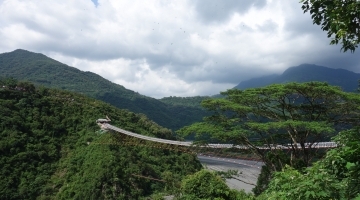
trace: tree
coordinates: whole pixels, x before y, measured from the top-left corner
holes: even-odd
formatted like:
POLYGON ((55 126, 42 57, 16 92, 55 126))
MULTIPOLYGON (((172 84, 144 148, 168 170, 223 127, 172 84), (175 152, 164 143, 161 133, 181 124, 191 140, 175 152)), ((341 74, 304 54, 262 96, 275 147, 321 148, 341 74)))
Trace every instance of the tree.
POLYGON ((7 87, 11 89, 15 88, 18 82, 17 80, 11 77, 4 77, 6 78, 0 77, 0 87, 7 87))
POLYGON ((357 123, 359 112, 358 106, 360 101, 359 96, 354 93, 344 93, 340 88, 323 83, 317 82, 310 82, 301 84, 297 83, 281 84, 276 84, 261 88, 248 89, 243 91, 235 89, 220 93, 227 97, 223 99, 209 99, 202 102, 204 107, 213 112, 211 116, 204 118, 204 122, 197 123, 182 129, 178 132, 184 135, 195 133, 200 137, 205 134, 209 134, 214 138, 237 145, 245 145, 263 160, 270 171, 279 171, 286 164, 298 168, 309 166, 315 154, 314 149, 319 141, 327 140, 338 131, 346 129, 357 123), (284 157, 284 147, 288 153, 284 157))
POLYGON ((348 49, 349 51, 354 52, 360 42, 360 2, 357 0, 301 0, 302 5, 302 9, 306 12, 310 12, 314 24, 321 25, 322 30, 327 31, 328 38, 332 37, 330 44, 337 44, 340 42, 342 45, 341 51, 342 49, 345 53, 348 49))
POLYGON ((339 147, 328 152, 323 160, 319 161, 320 166, 331 174, 336 177, 336 179, 342 187, 341 191, 347 199, 351 199, 357 196, 357 199, 360 199, 360 141, 360 126, 355 128, 347 131, 340 132, 334 139, 339 145, 339 147))
POLYGON ((275 173, 274 179, 270 182, 269 187, 264 193, 259 196, 259 199, 355 199, 353 198, 360 199, 360 136, 359 128, 341 132, 333 139, 339 144, 338 148, 328 151, 324 159, 318 161, 310 168, 305 169, 303 173, 290 167, 286 167, 283 171, 275 173))
POLYGON ((216 173, 206 170, 202 170, 194 174, 187 176, 182 182, 180 189, 180 196, 176 199, 183 200, 200 200, 204 199, 225 200, 234 200, 255 199, 251 194, 247 194, 243 191, 239 191, 233 190, 229 188, 221 177, 216 175, 216 173))

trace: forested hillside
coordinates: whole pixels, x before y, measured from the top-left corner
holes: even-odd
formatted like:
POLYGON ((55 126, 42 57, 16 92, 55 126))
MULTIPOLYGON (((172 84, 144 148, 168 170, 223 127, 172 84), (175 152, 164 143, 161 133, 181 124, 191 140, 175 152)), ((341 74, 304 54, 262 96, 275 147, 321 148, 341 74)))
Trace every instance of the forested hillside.
POLYGON ((146 116, 119 109, 105 103, 72 92, 36 87, 30 83, 18 82, 11 80, 0 80, 0 178, 0 199, 115 199, 136 199, 166 190, 171 190, 174 184, 184 176, 197 171, 202 167, 194 155, 163 149, 153 148, 145 146, 135 146, 125 138, 115 133, 102 133, 95 122, 96 118, 102 118, 107 114, 112 120, 113 124, 133 132, 164 138, 173 138, 171 131, 161 127, 150 120, 146 116))
POLYGON ((160 100, 160 101, 170 105, 179 106, 192 107, 196 108, 203 109, 201 106, 201 102, 206 99, 207 99, 211 98, 207 96, 203 96, 185 97, 181 97, 171 96, 169 97, 165 97, 161 99, 160 100))
POLYGON ((127 109, 132 112, 144 114, 160 125, 175 130, 201 120, 208 112, 196 106, 173 104, 173 105, 165 103, 153 98, 148 97, 127 89, 120 85, 111 82, 92 72, 84 72, 72 67, 68 66, 41 54, 31 52, 19 49, 9 53, 0 54, 0 76, 11 77, 21 80, 29 81, 38 85, 82 93, 86 95, 111 104, 119 108, 127 109))

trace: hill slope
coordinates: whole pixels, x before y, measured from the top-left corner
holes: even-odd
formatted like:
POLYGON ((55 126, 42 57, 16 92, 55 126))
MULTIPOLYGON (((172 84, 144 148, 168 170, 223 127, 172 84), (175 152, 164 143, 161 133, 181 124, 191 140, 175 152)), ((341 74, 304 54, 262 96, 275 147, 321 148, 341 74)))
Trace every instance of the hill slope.
POLYGON ((202 109, 201 104, 202 101, 211 97, 206 96, 202 96, 186 97, 181 97, 171 96, 169 97, 165 97, 161 99, 158 99, 162 102, 171 105, 178 106, 193 107, 195 108, 202 109))
POLYGON ((111 82, 92 72, 84 72, 72 67, 68 66, 39 53, 34 53, 24 50, 19 49, 9 53, 0 54, 0 76, 4 76, 13 77, 19 80, 25 80, 43 86, 62 89, 82 93, 86 95, 109 103, 119 108, 127 109, 133 112, 139 113, 143 113, 160 125, 171 129, 176 130, 186 125, 189 125, 197 121, 201 121, 207 112, 200 108, 192 107, 181 105, 170 105, 153 98, 147 97, 127 89, 120 85, 111 82))
POLYGON ((254 78, 240 83, 234 88, 243 89, 261 87, 271 84, 278 83, 296 82, 303 83, 301 82, 317 81, 326 82, 331 85, 340 86, 344 91, 351 92, 355 92, 358 87, 358 80, 360 80, 360 74, 356 73, 343 69, 334 69, 321 66, 314 65, 308 64, 303 64, 295 67, 291 67, 286 70, 280 75, 272 75, 259 78, 254 78))
POLYGON ((0 81, 0 175, 0 199, 137 199, 165 189, 165 184, 169 187, 173 182, 169 183, 168 180, 177 182, 185 175, 197 171, 201 166, 194 155, 137 145, 135 141, 115 133, 101 133, 94 120, 108 114, 115 125, 134 132, 165 138, 172 138, 171 131, 163 128, 141 115, 118 109, 105 103, 75 93, 44 88, 36 89, 32 84, 0 81), (167 182, 155 181, 149 178, 167 180, 167 182))

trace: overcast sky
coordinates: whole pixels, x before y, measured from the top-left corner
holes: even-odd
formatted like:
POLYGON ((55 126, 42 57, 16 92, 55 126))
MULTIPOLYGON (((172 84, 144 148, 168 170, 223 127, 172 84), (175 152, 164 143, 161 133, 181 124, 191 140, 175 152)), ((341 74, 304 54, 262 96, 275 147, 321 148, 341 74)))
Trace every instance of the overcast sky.
POLYGON ((304 63, 315 64, 335 68, 343 68, 360 73, 360 48, 353 54, 340 52, 341 46, 329 46, 330 40, 318 25, 313 25, 309 13, 303 13, 299 0, 127 0, 0 0, 0 53, 9 52, 19 48, 43 54, 84 71, 90 71, 132 90, 151 97, 212 95, 233 87, 243 80, 276 73, 281 74, 286 68, 304 63))

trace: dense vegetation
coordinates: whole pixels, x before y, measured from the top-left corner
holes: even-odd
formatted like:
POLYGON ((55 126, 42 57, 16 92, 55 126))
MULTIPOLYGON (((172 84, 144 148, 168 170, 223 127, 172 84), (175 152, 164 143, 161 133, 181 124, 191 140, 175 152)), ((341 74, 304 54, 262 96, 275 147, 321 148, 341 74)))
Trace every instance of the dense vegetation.
POLYGON ((201 102, 206 99, 208 99, 211 97, 203 96, 185 97, 181 97, 171 96, 169 97, 165 97, 161 99, 159 99, 160 101, 170 105, 190 107, 193 107, 203 109, 201 106, 201 102))
MULTIPOLYGON (((352 143, 339 139, 340 143, 347 145, 342 151, 347 153, 341 154, 344 158, 329 155, 328 165, 323 165, 324 161, 320 161, 318 165, 311 165, 314 158, 319 158, 319 151, 314 148, 317 142, 329 140, 327 139, 342 130, 341 136, 349 139, 354 135, 358 134, 358 131, 347 131, 359 126, 360 110, 360 94, 343 92, 337 87, 318 82, 310 82, 301 84, 295 83, 271 85, 263 88, 256 88, 243 91, 234 89, 223 92, 225 99, 210 99, 203 101, 202 105, 214 113, 203 121, 184 128, 178 132, 184 135, 196 133, 197 136, 208 135, 228 143, 245 145, 261 158, 265 164, 254 192, 258 195, 265 191, 275 172, 281 172, 287 164, 293 169, 298 170, 298 181, 302 179, 302 172, 324 177, 321 170, 329 170, 329 174, 333 173, 334 178, 332 183, 347 181, 352 183, 351 189, 349 184, 335 191, 345 191, 352 190, 347 197, 353 197, 360 191, 356 185, 359 181, 354 179, 359 172, 357 156, 351 154, 358 149, 357 141, 352 143), (354 172, 348 172, 343 168, 347 165, 355 168, 354 172), (289 147, 286 151, 282 150, 277 145, 289 147), (339 166, 330 163, 340 161, 339 166), (303 170, 311 166, 312 171, 303 170), (316 166, 321 166, 317 172, 316 166), (262 146, 269 148, 264 150, 262 146), (350 176, 352 178, 344 178, 350 176)), ((284 194, 288 193, 286 187, 277 182, 270 184, 268 191, 276 192, 278 188, 282 188, 284 194)), ((287 180, 283 176, 289 178, 292 176, 279 174, 280 179, 284 184, 287 180)), ((339 198, 343 196, 334 196, 328 192, 327 197, 339 198)), ((338 187, 333 185, 327 189, 331 191, 331 187, 338 187)), ((337 154, 340 151, 332 151, 337 154)), ((287 199, 285 195, 281 198, 287 199)), ((310 184, 311 182, 301 184, 310 184)))
POLYGON ((174 130, 198 121, 201 121, 203 116, 208 115, 205 110, 195 106, 188 106, 192 103, 175 103, 167 104, 153 98, 147 97, 136 92, 127 89, 120 85, 111 82, 92 72, 84 72, 56 61, 41 54, 29 52, 24 50, 16 50, 12 52, 0 54, 0 76, 12 77, 19 80, 28 81, 38 85, 81 93, 93 98, 109 103, 119 108, 126 109, 132 112, 144 114, 161 126, 174 130))
POLYGON ((343 131, 333 139, 339 144, 339 147, 331 150, 326 154, 325 158, 313 164, 312 168, 306 168, 298 170, 291 167, 287 166, 280 172, 275 173, 274 179, 270 182, 269 187, 264 193, 260 195, 258 199, 262 199, 266 200, 271 199, 309 199, 313 200, 324 199, 354 199, 359 200, 360 198, 360 133, 358 128, 347 131, 343 131))
POLYGON ((194 155, 163 149, 142 146, 124 145, 129 143, 127 137, 120 137, 114 133, 103 133, 95 123, 96 119, 107 115, 112 119, 113 124, 131 131, 163 138, 173 138, 171 131, 159 126, 144 116, 116 108, 100 101, 70 92, 44 88, 37 88, 32 84, 8 79, 0 81, 0 178, 0 199, 136 199, 156 193, 170 191, 175 185, 170 183, 180 182, 183 176, 193 173, 199 170, 201 166, 194 155))
POLYGON ((250 199, 254 199, 253 195, 247 194, 243 191, 239 191, 229 188, 221 177, 214 172, 211 172, 206 170, 202 170, 194 174, 187 176, 182 182, 180 189, 179 194, 177 199, 182 200, 201 200, 206 199, 229 200, 237 200, 250 199))

